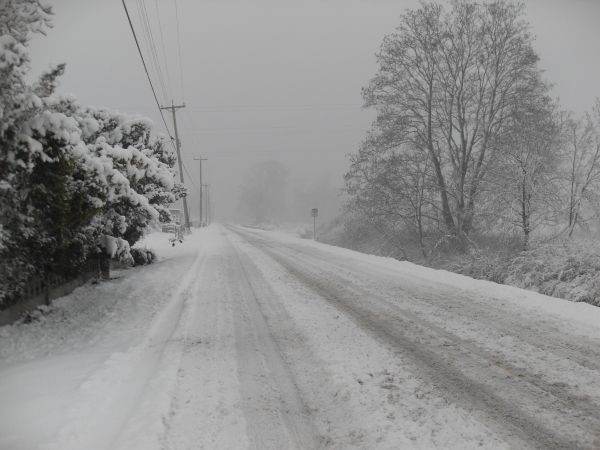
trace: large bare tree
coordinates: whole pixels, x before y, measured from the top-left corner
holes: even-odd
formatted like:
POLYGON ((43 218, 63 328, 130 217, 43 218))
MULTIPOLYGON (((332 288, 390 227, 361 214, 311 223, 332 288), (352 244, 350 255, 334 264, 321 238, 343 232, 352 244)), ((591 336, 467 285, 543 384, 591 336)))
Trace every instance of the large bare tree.
POLYGON ((479 194, 491 165, 496 161, 504 135, 511 130, 509 121, 518 98, 538 87, 540 75, 528 25, 523 19, 523 5, 505 1, 497 1, 483 4, 462 0, 453 2, 447 11, 438 2, 423 3, 420 8, 405 12, 395 33, 386 36, 378 55, 379 71, 363 91, 366 105, 377 108, 376 129, 398 145, 406 144, 429 158, 438 193, 441 216, 448 233, 462 241, 472 229, 479 194))

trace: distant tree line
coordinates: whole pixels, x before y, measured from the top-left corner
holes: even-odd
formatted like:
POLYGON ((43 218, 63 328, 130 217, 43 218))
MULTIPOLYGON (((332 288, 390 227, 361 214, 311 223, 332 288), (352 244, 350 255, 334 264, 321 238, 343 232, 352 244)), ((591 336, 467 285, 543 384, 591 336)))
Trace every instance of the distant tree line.
POLYGON ((459 250, 466 250, 473 235, 493 230, 520 235, 523 248, 527 248, 533 232, 542 231, 572 235, 576 229, 588 229, 600 212, 600 101, 590 114, 578 117, 564 111, 552 96, 549 84, 543 79, 522 4, 502 0, 485 3, 457 0, 446 7, 434 2, 424 2, 418 9, 407 10, 395 32, 385 37, 378 55, 378 72, 363 90, 365 105, 376 110, 377 118, 359 150, 351 156, 351 165, 346 175, 347 211, 362 220, 396 234, 408 234, 424 255, 441 241, 459 250))
POLYGON ((129 248, 140 238, 147 227, 156 221, 169 219, 168 205, 181 196, 184 189, 173 181, 175 157, 166 138, 152 133, 152 123, 145 119, 128 117, 112 111, 82 106, 72 97, 55 93, 58 79, 64 71, 64 65, 60 65, 43 74, 35 83, 28 83, 29 66, 28 43, 33 34, 42 33, 51 25, 51 9, 38 0, 8 0, 0 4, 0 306, 16 299, 29 279, 55 273, 68 276, 76 274, 84 261, 93 255, 104 254, 114 258, 131 259, 129 248))

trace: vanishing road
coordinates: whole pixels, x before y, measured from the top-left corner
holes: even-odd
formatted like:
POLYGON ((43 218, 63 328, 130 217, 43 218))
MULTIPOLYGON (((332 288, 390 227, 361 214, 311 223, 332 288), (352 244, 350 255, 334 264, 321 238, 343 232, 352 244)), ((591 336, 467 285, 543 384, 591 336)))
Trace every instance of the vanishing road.
POLYGON ((182 246, 168 247, 166 234, 152 234, 146 242, 157 249, 162 260, 150 266, 121 271, 112 280, 83 287, 59 301, 39 320, 0 329, 0 448, 103 449, 229 449, 554 448, 600 448, 600 308, 552 299, 541 295, 299 239, 283 234, 233 226, 213 225, 188 237, 182 246))

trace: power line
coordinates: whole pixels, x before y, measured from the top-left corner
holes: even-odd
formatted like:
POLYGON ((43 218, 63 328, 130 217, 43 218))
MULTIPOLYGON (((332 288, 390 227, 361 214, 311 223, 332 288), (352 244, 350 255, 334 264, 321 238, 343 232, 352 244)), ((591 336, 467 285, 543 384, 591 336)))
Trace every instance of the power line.
POLYGON ((316 131, 320 130, 331 131, 336 131, 348 129, 357 129, 357 124, 341 124, 336 127, 330 127, 325 124, 321 124, 324 128, 320 128, 313 126, 299 127, 295 125, 272 125, 265 127, 259 127, 259 126, 250 128, 248 127, 203 127, 205 128, 194 127, 194 133, 210 132, 223 131, 227 132, 232 131, 241 131, 256 132, 277 130, 302 131, 316 131))
POLYGON ((158 71, 156 67, 156 62, 153 58, 151 47, 147 30, 143 15, 142 7, 140 1, 141 0, 136 0, 138 19, 140 27, 139 28, 139 34, 141 37, 140 42, 145 45, 146 54, 149 55, 148 62, 148 67, 154 71, 152 74, 156 76, 157 84, 157 90, 158 92, 161 88, 164 96, 165 93, 164 88, 160 83, 160 78, 158 75, 158 71))
POLYGON ((283 156, 295 156, 299 154, 307 155, 306 154, 334 155, 338 154, 343 156, 349 152, 346 148, 341 150, 337 148, 325 149, 319 147, 299 148, 295 147, 290 149, 284 145, 279 146, 268 146, 240 147, 236 148, 232 147, 226 148, 211 148, 205 152, 212 158, 226 158, 231 157, 238 158, 242 155, 246 154, 250 155, 255 154, 270 154, 274 153, 283 156))
POLYGON ((163 123, 170 139, 171 145, 175 146, 172 141, 172 136, 168 127, 157 96, 156 91, 153 84, 142 52, 140 46, 128 9, 126 5, 125 0, 122 0, 122 4, 124 8, 133 37, 145 72, 150 86, 159 112, 163 123))
POLYGON ((194 187, 198 188, 198 187, 182 159, 182 165, 186 174, 188 175, 188 178, 190 181, 194 186, 194 187))
POLYGON ((175 13, 176 21, 177 39, 178 53, 179 68, 180 74, 180 78, 181 92, 182 98, 185 98, 184 83, 183 79, 182 58, 181 46, 180 35, 180 26, 178 6, 177 0, 174 0, 175 13))
POLYGON ((160 19, 160 14, 159 1, 155 0, 155 8, 157 16, 157 21, 159 29, 159 33, 161 42, 162 54, 163 58, 165 61, 165 68, 167 79, 168 86, 171 86, 171 80, 167 55, 164 37, 162 23, 160 19))
POLYGON ((160 63, 152 29, 144 0, 138 0, 138 10, 143 28, 141 29, 145 31, 145 36, 151 59, 154 65, 158 80, 163 92, 164 99, 167 100, 169 96, 162 72, 162 67, 160 63))
POLYGON ((362 108, 362 105, 358 104, 283 104, 279 105, 257 104, 231 104, 229 105, 210 105, 199 108, 193 108, 192 110, 196 112, 224 112, 252 110, 272 110, 276 111, 283 110, 312 110, 319 109, 323 110, 330 109, 334 110, 341 109, 349 109, 353 110, 362 108))
POLYGON ((330 135, 350 133, 351 134, 360 131, 360 127, 351 127, 332 129, 321 129, 313 127, 309 128, 274 128, 256 129, 224 130, 220 129, 201 131, 195 131, 191 134, 202 135, 225 135, 229 136, 240 135, 259 135, 270 134, 274 136, 280 136, 304 134, 311 135, 330 135))
MULTIPOLYGON (((361 111, 362 105, 358 104, 314 104, 298 105, 294 104, 284 105, 257 105, 248 104, 244 105, 208 105, 204 107, 189 108, 190 111, 197 113, 212 113, 249 112, 264 111, 262 112, 281 111, 295 112, 310 111, 344 110, 361 111)), ((144 109, 144 106, 123 106, 122 109, 133 109, 137 110, 144 109)))

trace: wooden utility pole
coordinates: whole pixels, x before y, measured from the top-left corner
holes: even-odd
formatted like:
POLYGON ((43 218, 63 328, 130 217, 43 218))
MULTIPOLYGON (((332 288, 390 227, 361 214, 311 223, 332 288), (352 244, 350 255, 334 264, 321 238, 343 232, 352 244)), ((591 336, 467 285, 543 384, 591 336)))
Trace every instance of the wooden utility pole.
POLYGON ((210 183, 207 187, 207 221, 209 224, 212 223, 212 209, 210 197, 210 183))
POLYGON ((202 161, 207 161, 207 158, 202 158, 201 156, 199 157, 194 157, 194 160, 199 161, 199 227, 202 227, 203 219, 203 195, 202 172, 202 161))
POLYGON ((210 224, 210 184, 204 184, 203 187, 207 189, 205 189, 206 195, 206 206, 205 210, 206 220, 207 225, 210 224))
MULTIPOLYGON (((173 120, 173 124, 175 136, 178 165, 180 181, 184 185, 183 165, 181 157, 181 152, 180 148, 181 146, 179 138, 176 117, 176 110, 185 107, 185 103, 178 105, 174 105, 172 101, 172 106, 161 106, 160 109, 163 110, 171 110, 173 120)), ((185 226, 188 230, 190 229, 189 214, 188 210, 186 197, 182 198, 183 203, 185 226)))

